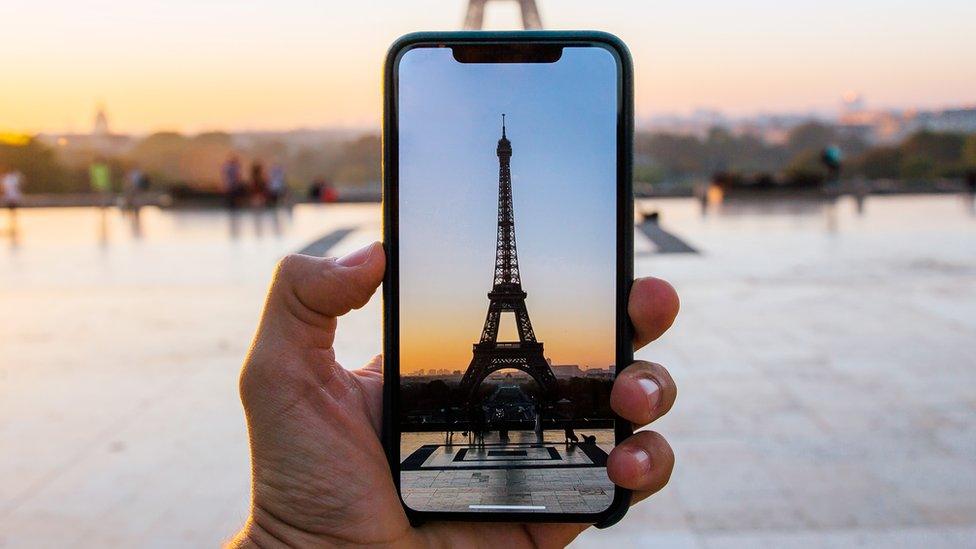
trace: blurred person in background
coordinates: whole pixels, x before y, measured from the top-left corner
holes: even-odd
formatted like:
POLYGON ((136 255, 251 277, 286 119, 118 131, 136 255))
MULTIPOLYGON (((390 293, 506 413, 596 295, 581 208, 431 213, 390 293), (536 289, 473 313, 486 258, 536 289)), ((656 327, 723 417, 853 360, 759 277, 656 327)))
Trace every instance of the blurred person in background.
POLYGON ((21 190, 24 177, 22 173, 15 168, 1 175, 0 178, 0 198, 2 198, 2 206, 8 209, 9 215, 8 233, 12 242, 16 242, 17 234, 17 226, 16 209, 20 204, 22 200, 22 192, 21 190))
POLYGON ((308 190, 308 199, 314 202, 321 202, 322 191, 324 187, 325 183, 325 179, 322 177, 315 177, 309 185, 308 190))
POLYGON ((124 195, 125 208, 131 210, 137 213, 141 203, 141 194, 147 177, 143 171, 138 167, 134 167, 127 172, 125 182, 124 195))
POLYGON ((286 183, 286 176, 284 168, 280 162, 276 162, 272 167, 270 171, 270 177, 268 189, 268 196, 267 205, 270 207, 277 207, 281 201, 285 196, 287 188, 286 183))
POLYGON ((226 199, 226 204, 229 210, 234 210, 239 206, 245 192, 244 186, 241 176, 241 164, 237 154, 230 154, 221 167, 221 179, 226 199))
POLYGON ((309 188, 309 197, 312 201, 322 203, 330 203, 338 201, 338 192, 328 179, 321 175, 313 180, 309 188))
POLYGON ((110 167, 104 159, 98 157, 92 163, 89 168, 89 176, 91 189, 100 195, 100 205, 103 209, 110 204, 112 188, 111 175, 110 167))
POLYGON ((107 210, 111 203, 112 198, 111 194, 112 190, 111 171, 109 166, 105 160, 100 157, 96 157, 89 168, 89 176, 91 189, 98 194, 98 205, 101 211, 99 231, 101 243, 106 244, 108 240, 108 229, 107 210))
POLYGON ((338 193, 334 186, 324 177, 320 176, 315 178, 309 186, 308 197, 312 202, 321 203, 333 203, 338 201, 338 193))
POLYGON ((332 185, 327 183, 323 189, 322 196, 322 201, 326 203, 333 203, 338 202, 339 196, 338 190, 332 185))
POLYGON ((265 173, 263 163, 259 160, 254 160, 251 166, 251 185, 252 203, 255 205, 262 205, 268 203, 269 190, 267 177, 265 173))
POLYGON ((134 236, 141 236, 141 230, 140 215, 145 193, 148 191, 150 183, 148 175, 138 167, 134 167, 127 173, 124 192, 125 209, 132 215, 132 225, 134 236))
POLYGON ((0 180, 0 187, 2 187, 2 192, 3 206, 10 210, 12 215, 15 209, 19 206, 23 198, 22 193, 22 187, 24 176, 20 171, 13 169, 3 174, 0 180))

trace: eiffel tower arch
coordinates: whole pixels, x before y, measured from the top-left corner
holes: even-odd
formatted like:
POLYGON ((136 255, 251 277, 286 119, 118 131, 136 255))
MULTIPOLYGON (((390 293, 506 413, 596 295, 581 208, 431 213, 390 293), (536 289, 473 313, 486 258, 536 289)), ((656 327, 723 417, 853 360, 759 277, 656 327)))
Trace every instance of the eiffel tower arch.
POLYGON ((460 395, 470 403, 476 395, 478 387, 489 374, 502 369, 517 369, 531 376, 538 384, 547 398, 554 397, 557 387, 556 378, 544 356, 543 342, 538 341, 532 327, 525 301, 527 294, 522 288, 518 263, 510 168, 512 146, 506 135, 504 115, 502 115, 502 136, 498 143, 496 152, 499 159, 499 183, 496 252, 493 286, 488 294, 489 304, 484 327, 479 341, 473 345, 473 357, 459 384, 460 395), (514 314, 519 341, 498 341, 499 324, 503 313, 514 314))
MULTIPOLYGON (((479 30, 483 29, 484 21, 484 14, 485 6, 491 0, 469 0, 463 26, 464 30, 479 30)), ((539 30, 543 28, 538 8, 535 0, 506 0, 517 2, 520 7, 523 29, 528 30, 539 30)))

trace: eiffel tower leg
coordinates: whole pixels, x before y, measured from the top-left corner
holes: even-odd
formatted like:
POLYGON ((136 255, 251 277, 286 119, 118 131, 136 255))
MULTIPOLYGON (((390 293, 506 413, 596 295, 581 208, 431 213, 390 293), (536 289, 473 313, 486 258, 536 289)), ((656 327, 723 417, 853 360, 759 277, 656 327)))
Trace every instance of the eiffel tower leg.
POLYGON ((486 317, 485 323, 480 341, 497 341, 501 312, 495 305, 489 307, 486 317))
POLYGON ((535 0, 520 0, 520 5, 523 24, 523 28, 526 30, 535 30, 542 29, 542 24, 540 15, 535 0))
POLYGON ((484 12, 486 0, 469 0, 468 6, 466 12, 463 28, 466 30, 480 30, 483 26, 484 12))
POLYGON ((544 396, 547 401, 553 401, 557 395, 558 391, 558 386, 557 381, 549 365, 545 360, 541 350, 537 353, 533 353, 528 357, 527 366, 533 377, 540 385, 544 396))
POLYGON ((528 341, 532 342, 536 341, 535 336, 524 301, 520 301, 515 305, 514 312, 520 341, 528 341))
POLYGON ((461 404, 470 405, 477 389, 481 382, 489 373, 489 360, 482 355, 476 354, 473 358, 468 368, 465 372, 460 383, 458 390, 458 396, 461 404))

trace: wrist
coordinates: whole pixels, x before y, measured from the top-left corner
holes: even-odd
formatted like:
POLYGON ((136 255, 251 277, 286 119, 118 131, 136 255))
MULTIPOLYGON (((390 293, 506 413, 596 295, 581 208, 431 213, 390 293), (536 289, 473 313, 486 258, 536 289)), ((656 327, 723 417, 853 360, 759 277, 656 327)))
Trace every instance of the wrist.
POLYGON ((251 512, 242 528, 231 540, 227 545, 227 549, 261 549, 303 547, 325 547, 333 545, 320 538, 293 528, 279 521, 269 514, 257 508, 252 508, 251 512))
POLYGON ((254 519, 253 514, 247 518, 247 520, 244 525, 226 545, 224 549, 265 549, 279 547, 288 547, 288 544, 272 535, 262 528, 254 519))
POLYGON ((426 539, 411 528, 400 537, 388 540, 355 541, 314 534, 294 528, 282 522, 272 515, 258 508, 254 508, 240 531, 226 544, 225 549, 269 549, 301 547, 335 547, 349 545, 357 545, 365 547, 392 547, 421 549, 437 545, 432 539, 426 539))

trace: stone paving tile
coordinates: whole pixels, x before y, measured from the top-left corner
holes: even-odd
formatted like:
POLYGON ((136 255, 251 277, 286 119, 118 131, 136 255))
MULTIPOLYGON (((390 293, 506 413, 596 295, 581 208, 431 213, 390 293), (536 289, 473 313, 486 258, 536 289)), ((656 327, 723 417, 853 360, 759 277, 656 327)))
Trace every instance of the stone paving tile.
MULTIPOLYGON (((582 468, 565 466, 592 464, 590 460, 582 450, 564 444, 561 432, 547 432, 543 443, 539 443, 532 432, 513 431, 509 442, 503 443, 495 432, 489 435, 484 449, 463 444, 444 445, 441 433, 404 433, 401 456, 409 456, 408 450, 415 450, 423 445, 438 444, 437 448, 427 457, 419 470, 406 470, 401 472, 401 483, 407 503, 416 509, 448 511, 468 511, 471 504, 519 505, 544 505, 549 512, 594 512, 606 509, 613 497, 613 488, 603 467, 582 468), (526 451, 526 457, 512 460, 489 456, 488 450, 518 449, 526 451), (495 467, 508 464, 512 469, 475 469, 480 466, 495 467), (559 456, 559 460, 551 460, 548 448, 552 448, 559 456), (463 448, 465 452, 464 460, 459 462, 454 459, 463 448), (547 459, 530 459, 543 456, 547 459), (525 466, 534 468, 518 469, 525 466)), ((609 449, 612 431, 592 431, 609 449)))

